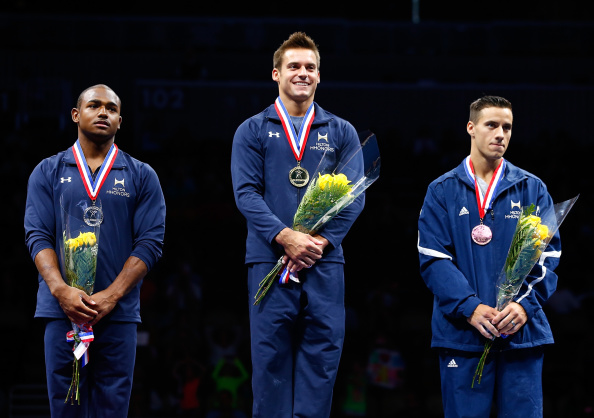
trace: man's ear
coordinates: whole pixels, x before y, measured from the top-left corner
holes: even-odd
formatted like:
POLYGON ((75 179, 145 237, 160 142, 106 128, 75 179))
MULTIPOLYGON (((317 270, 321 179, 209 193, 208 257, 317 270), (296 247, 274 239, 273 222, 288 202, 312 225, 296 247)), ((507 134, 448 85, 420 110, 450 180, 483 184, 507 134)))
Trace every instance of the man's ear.
POLYGON ((71 115, 72 119, 75 123, 78 123, 79 121, 79 110, 77 108, 73 108, 71 111, 71 115))
POLYGON ((467 124, 467 131, 471 137, 472 136, 474 135, 474 127, 475 127, 473 122, 471 121, 470 120, 467 124))

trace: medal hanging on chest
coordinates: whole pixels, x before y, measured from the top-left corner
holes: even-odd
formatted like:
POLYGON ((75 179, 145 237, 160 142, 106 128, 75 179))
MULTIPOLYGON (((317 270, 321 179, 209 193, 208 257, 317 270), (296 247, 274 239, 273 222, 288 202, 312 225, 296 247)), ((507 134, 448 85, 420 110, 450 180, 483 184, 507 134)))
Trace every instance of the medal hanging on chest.
POLYGON ((465 165, 467 174, 474 182, 480 220, 480 224, 474 227, 471 233, 471 237, 474 242, 479 245, 486 245, 492 240, 493 234, 490 228, 486 225, 484 225, 483 220, 486 214, 492 207, 492 201, 498 186, 503 177, 503 175, 505 168, 505 160, 503 159, 494 172, 488 187, 483 196, 477 181, 472 162, 468 156, 465 165))
POLYGON ((289 171, 289 182, 294 186, 300 188, 306 186, 309 181, 309 173, 305 168, 301 166, 301 162, 307 141, 311 125, 315 116, 315 112, 313 103, 311 104, 306 113, 298 134, 296 131, 287 111, 279 97, 275 100, 275 109, 280 119, 286 136, 294 156, 298 164, 289 171))
POLYGON ((83 219, 86 224, 92 227, 100 225, 103 220, 103 212, 101 206, 96 204, 98 194, 112 167, 118 152, 117 144, 113 143, 108 152, 95 179, 93 178, 78 139, 72 147, 75 160, 84 185, 87 193, 91 200, 92 204, 85 209, 83 215, 83 219))

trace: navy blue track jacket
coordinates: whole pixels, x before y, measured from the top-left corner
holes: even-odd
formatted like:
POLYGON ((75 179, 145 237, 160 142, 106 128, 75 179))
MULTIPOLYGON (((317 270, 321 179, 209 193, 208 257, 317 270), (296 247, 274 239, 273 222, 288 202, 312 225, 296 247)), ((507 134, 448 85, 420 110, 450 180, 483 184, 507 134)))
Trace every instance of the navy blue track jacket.
MULTIPOLYGON (((418 223, 419 230, 418 245, 421 275, 434 296, 431 346, 469 351, 480 351, 484 349, 485 338, 466 321, 480 303, 496 307, 495 283, 504 264, 520 213, 520 206, 538 205, 542 214, 551 209, 553 203, 545 185, 539 178, 507 162, 504 176, 492 201, 493 212, 487 213, 483 221, 493 232, 493 240, 485 246, 476 245, 471 238, 471 231, 480 221, 474 183, 469 178, 462 163, 458 167, 435 180, 429 185, 418 223)), ((522 305, 528 316, 528 322, 515 334, 502 341, 502 349, 530 347, 553 343, 553 336, 542 306, 555 290, 557 285, 557 276, 553 271, 558 264, 561 251, 560 239, 557 231, 544 253, 524 282, 515 300, 522 305)))

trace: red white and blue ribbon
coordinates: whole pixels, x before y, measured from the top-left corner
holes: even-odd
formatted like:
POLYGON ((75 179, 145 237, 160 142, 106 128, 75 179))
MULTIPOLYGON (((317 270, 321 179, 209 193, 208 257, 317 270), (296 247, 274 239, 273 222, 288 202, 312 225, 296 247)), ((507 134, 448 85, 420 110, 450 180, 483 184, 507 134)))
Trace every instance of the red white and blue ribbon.
MULTIPOLYGON (((275 101, 275 109, 281 121, 284 131, 296 160, 301 162, 306 145, 312 123, 315 117, 315 110, 313 102, 306 111, 304 118, 298 133, 296 131, 289 114, 279 96, 275 101)), ((280 276, 279 283, 286 284, 291 280, 299 283, 296 273, 291 273, 285 267, 280 276)))
POLYGON ((83 326, 81 331, 77 332, 73 330, 69 331, 66 336, 66 341, 74 343, 73 351, 75 356, 77 360, 81 360, 81 365, 84 367, 89 361, 88 348, 90 344, 94 339, 94 335, 91 326, 83 326))
POLYGON ((315 117, 315 111, 313 102, 307 110, 300 128, 299 133, 297 133, 291 120, 288 112, 279 97, 275 100, 275 109, 280 119, 285 133, 293 153, 298 162, 302 159, 305 148, 311 125, 315 117))
POLYGON ((505 160, 502 158, 500 163, 496 169, 485 193, 483 194, 478 185, 476 177, 474 173, 474 168, 469 155, 465 161, 464 167, 469 178, 474 182, 480 219, 483 219, 487 211, 491 209, 493 198, 496 194, 497 189, 503 177, 505 170, 505 160))
POLYGON ((118 148, 114 142, 108 152, 100 168, 100 170, 95 180, 93 178, 80 144, 78 138, 72 148, 75 160, 89 198, 94 202, 97 198, 98 194, 112 167, 118 153, 118 148))
POLYGON ((280 275, 279 282, 279 283, 283 284, 287 284, 288 283, 290 279, 298 282, 298 280, 293 279, 291 276, 291 274, 286 267, 285 267, 280 275))

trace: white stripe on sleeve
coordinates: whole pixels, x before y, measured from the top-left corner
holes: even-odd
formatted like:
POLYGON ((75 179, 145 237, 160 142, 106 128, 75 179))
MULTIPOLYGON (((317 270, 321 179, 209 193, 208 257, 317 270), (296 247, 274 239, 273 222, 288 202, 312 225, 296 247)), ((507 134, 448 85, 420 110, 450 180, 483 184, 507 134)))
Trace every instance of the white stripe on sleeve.
POLYGON ((546 275, 547 270, 544 265, 544 261, 549 257, 553 257, 560 258, 561 254, 561 251, 553 251, 549 252, 543 252, 538 262, 538 264, 542 266, 542 275, 534 280, 529 284, 526 292, 520 298, 515 301, 518 303, 526 297, 531 293, 534 286, 538 283, 543 280, 546 275))
POLYGON ((432 257, 448 259, 452 260, 452 257, 448 255, 432 249, 426 248, 420 246, 420 230, 418 233, 418 240, 417 244, 418 252, 421 254, 426 255, 432 257))

